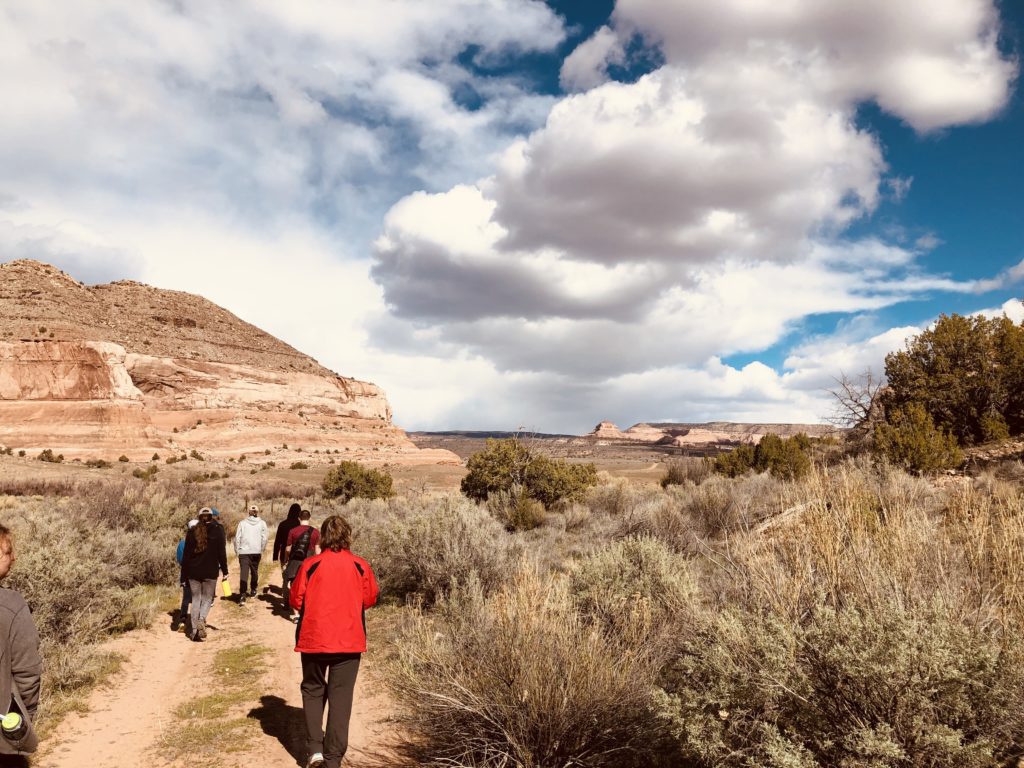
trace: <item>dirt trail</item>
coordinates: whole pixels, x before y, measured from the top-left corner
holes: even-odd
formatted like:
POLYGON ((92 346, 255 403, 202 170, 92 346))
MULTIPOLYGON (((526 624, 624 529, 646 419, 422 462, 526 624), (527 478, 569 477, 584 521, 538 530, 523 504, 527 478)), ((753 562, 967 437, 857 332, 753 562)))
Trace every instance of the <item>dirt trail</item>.
MULTIPOLYGON (((161 741, 174 738, 175 707, 201 693, 208 693, 216 651, 255 642, 273 649, 262 681, 260 697, 252 701, 238 701, 234 713, 255 722, 239 736, 238 750, 216 756, 217 768, 304 765, 305 757, 299 686, 301 671, 299 654, 294 652, 294 625, 288 620, 275 590, 241 606, 219 598, 208 618, 209 634, 207 642, 195 643, 169 629, 169 618, 163 616, 151 629, 132 632, 112 641, 108 647, 125 655, 128 660, 109 684, 90 695, 87 714, 70 714, 47 739, 33 765, 48 768, 157 768, 206 768, 204 760, 180 761, 162 754, 161 741)), ((389 704, 374 681, 373 652, 365 654, 358 679, 350 732, 350 748, 344 764, 357 761, 360 755, 379 748, 389 704)))

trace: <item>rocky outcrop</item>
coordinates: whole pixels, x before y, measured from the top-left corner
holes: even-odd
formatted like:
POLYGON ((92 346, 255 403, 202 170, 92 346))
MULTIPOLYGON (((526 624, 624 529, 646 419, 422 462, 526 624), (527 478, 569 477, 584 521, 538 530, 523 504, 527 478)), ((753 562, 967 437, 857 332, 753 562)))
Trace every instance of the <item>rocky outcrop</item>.
POLYGON ((839 432, 834 426, 815 424, 746 424, 726 422, 714 422, 698 424, 670 423, 639 423, 622 432, 611 422, 603 421, 586 438, 622 439, 660 445, 670 445, 682 448, 697 446, 733 445, 746 443, 755 445, 765 435, 771 433, 787 438, 802 432, 815 438, 839 432))
POLYGON ((601 439, 627 439, 624 434, 613 422, 607 421, 602 421, 586 436, 601 439))
POLYGON ((638 441, 655 443, 665 437, 667 433, 648 424, 644 423, 639 423, 627 429, 624 434, 629 439, 638 441))
POLYGON ((55 450, 68 456, 120 456, 147 460, 153 452, 198 450, 207 455, 277 452, 286 444, 312 451, 338 451, 353 459, 372 462, 457 462, 457 457, 446 451, 417 449, 402 430, 393 425, 386 397, 378 386, 335 374, 289 346, 200 297, 127 282, 91 287, 82 285, 57 269, 37 262, 23 261, 0 265, 0 444, 16 448, 55 450))

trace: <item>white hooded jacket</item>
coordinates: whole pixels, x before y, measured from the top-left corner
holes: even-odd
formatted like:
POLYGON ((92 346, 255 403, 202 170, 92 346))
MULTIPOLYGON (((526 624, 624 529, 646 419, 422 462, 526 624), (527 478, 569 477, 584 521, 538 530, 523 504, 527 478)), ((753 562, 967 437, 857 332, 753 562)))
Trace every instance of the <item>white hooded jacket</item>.
POLYGON ((238 555, 262 554, 266 547, 268 540, 268 529, 265 521, 258 517, 249 515, 238 524, 234 540, 234 551, 238 555))

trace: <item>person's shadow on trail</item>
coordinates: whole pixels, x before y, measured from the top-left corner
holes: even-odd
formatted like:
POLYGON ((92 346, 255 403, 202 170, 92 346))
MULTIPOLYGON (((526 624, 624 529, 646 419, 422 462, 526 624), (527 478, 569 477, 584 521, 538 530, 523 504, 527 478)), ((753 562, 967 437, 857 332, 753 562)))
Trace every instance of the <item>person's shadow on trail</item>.
POLYGON ((290 619, 292 611, 288 603, 288 598, 279 587, 275 590, 280 595, 275 595, 267 591, 259 595, 258 599, 269 607, 273 615, 285 618, 290 619))
POLYGON ((265 695, 260 698, 261 705, 251 710, 247 716, 259 722, 264 733, 278 740, 295 760, 297 765, 304 765, 306 757, 304 739, 305 726, 303 708, 288 705, 285 700, 277 696, 265 695))

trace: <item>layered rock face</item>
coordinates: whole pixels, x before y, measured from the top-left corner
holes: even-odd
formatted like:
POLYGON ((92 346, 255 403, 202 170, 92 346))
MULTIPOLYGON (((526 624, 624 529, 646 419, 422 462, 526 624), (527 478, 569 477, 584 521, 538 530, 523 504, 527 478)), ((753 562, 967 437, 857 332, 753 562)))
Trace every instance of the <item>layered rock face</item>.
POLYGON ((53 267, 29 260, 0 265, 0 445, 36 450, 46 447, 69 456, 149 458, 154 451, 187 452, 193 449, 221 456, 284 450, 283 446, 342 451, 346 458, 371 462, 437 463, 458 461, 449 451, 419 450, 393 422, 384 392, 375 385, 336 375, 307 356, 201 297, 127 282, 87 287, 53 267))

